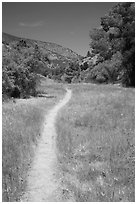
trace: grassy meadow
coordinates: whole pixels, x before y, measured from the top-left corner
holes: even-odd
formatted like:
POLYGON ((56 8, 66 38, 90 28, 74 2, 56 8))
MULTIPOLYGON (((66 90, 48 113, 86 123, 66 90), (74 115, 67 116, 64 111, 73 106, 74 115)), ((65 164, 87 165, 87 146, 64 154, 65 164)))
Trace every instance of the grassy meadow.
POLYGON ((70 195, 78 202, 95 202, 105 201, 103 202, 135 201, 135 188, 134 184, 135 174, 135 162, 134 157, 135 157, 134 122, 134 108, 135 104, 134 97, 134 89, 130 88, 123 88, 116 85, 105 85, 83 84, 76 85, 70 85, 70 87, 73 91, 72 98, 66 107, 65 106, 59 114, 57 125, 58 138, 57 139, 57 146, 59 150, 58 158, 59 160, 59 168, 61 173, 62 183, 65 187, 64 196, 70 195))
POLYGON ((2 188, 3 194, 2 199, 4 202, 8 202, 19 201, 19 199, 26 186, 26 181, 27 173, 34 155, 34 152, 40 137, 43 121, 45 115, 64 95, 65 91, 60 84, 52 84, 52 82, 46 82, 43 79, 41 84, 39 84, 38 91, 41 93, 45 93, 49 95, 49 98, 44 97, 40 97, 27 99, 16 99, 13 101, 11 100, 2 104, 2 166, 2 188))

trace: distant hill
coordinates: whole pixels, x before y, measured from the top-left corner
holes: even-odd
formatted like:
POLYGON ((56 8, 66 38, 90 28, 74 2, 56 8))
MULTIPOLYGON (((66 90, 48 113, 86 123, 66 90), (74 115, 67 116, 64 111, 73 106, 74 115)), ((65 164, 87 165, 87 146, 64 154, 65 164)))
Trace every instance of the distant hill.
POLYGON ((60 63, 59 64, 63 61, 64 61, 64 63, 67 61, 77 60, 81 58, 82 57, 70 49, 57 44, 56 43, 46 42, 36 40, 28 39, 21 37, 17 37, 6 33, 2 33, 2 43, 8 45, 13 42, 16 42, 22 40, 26 41, 27 45, 29 45, 33 47, 36 44, 42 49, 44 53, 48 55, 48 58, 56 64, 60 63))
POLYGON ((21 38, 8 34, 3 32, 2 35, 2 42, 8 44, 12 42, 13 41, 17 41, 21 39, 21 38))
POLYGON ((66 48, 55 43, 48 42, 44 42, 36 40, 28 39, 11 35, 6 33, 2 33, 2 92, 4 100, 7 98, 13 97, 17 98, 18 97, 28 97, 31 95, 36 96, 37 92, 37 85, 39 81, 41 75, 48 78, 56 81, 61 82, 67 67, 72 63, 80 60, 82 57, 68 48, 66 48))

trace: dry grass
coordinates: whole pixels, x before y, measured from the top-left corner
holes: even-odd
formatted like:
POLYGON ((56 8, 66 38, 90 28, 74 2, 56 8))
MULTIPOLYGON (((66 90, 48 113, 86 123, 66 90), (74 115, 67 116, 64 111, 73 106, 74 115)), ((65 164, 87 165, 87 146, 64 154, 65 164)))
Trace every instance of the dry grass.
POLYGON ((2 109, 3 109, 2 130, 2 157, 3 169, 2 167, 3 175, 3 189, 2 187, 3 193, 3 201, 13 202, 14 201, 19 201, 19 199, 26 186, 26 181, 27 173, 31 163, 38 140, 40 137, 41 130, 44 116, 49 109, 63 97, 65 92, 61 85, 48 84, 44 82, 38 88, 39 92, 45 92, 55 97, 52 98, 42 98, 20 99, 16 99, 15 103, 11 101, 4 103, 2 109))
POLYGON ((123 201, 135 201, 134 186, 135 173, 134 164, 134 111, 134 89, 128 89, 110 85, 93 85, 89 84, 85 85, 79 84, 81 85, 71 85, 73 92, 72 98, 67 107, 60 113, 57 124, 58 136, 57 145, 60 152, 58 156, 60 163, 60 167, 62 171, 62 181, 66 188, 66 192, 71 194, 77 202, 94 201, 98 202, 103 201, 116 201, 114 202, 123 201))

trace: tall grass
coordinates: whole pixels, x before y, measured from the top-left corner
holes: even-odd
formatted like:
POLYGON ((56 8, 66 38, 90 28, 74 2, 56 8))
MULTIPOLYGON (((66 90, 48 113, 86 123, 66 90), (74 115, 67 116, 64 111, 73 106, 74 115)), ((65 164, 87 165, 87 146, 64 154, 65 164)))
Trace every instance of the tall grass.
POLYGON ((57 144, 59 150, 59 154, 58 156, 62 173, 62 181, 66 187, 67 191, 74 197, 75 201, 98 201, 116 201, 114 202, 123 201, 134 201, 135 199, 134 188, 135 190, 134 181, 135 177, 134 160, 134 144, 134 89, 129 89, 108 85, 86 85, 72 85, 73 94, 72 99, 66 108, 60 112, 57 124, 58 136, 57 144))
POLYGON ((45 92, 54 96, 53 98, 40 98, 22 99, 18 99, 15 103, 11 101, 4 103, 2 109, 3 109, 2 116, 3 114, 2 123, 2 165, 3 163, 2 172, 2 179, 3 201, 9 202, 18 201, 24 190, 26 186, 27 173, 30 167, 38 141, 41 135, 42 127, 44 117, 48 110, 63 97, 65 91, 63 89, 60 85, 47 84, 43 82, 43 84, 38 87, 39 92, 45 92))

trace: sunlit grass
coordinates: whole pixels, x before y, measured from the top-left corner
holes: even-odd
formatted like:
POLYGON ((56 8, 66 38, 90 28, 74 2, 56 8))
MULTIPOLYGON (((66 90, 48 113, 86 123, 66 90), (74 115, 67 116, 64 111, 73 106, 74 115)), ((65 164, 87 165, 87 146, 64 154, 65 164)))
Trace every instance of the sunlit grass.
POLYGON ((63 109, 59 116, 57 125, 58 135, 57 145, 60 152, 58 156, 60 163, 60 167, 64 173, 63 179, 71 193, 73 192, 76 201, 134 201, 134 125, 134 89, 130 89, 122 88, 110 85, 84 85, 72 85, 73 94, 72 98, 67 107, 63 109))
POLYGON ((15 102, 10 101, 3 104, 2 110, 3 108, 2 116, 3 114, 2 123, 2 162, 3 166, 2 168, 3 176, 2 174, 3 186, 2 188, 3 192, 3 201, 13 202, 14 201, 18 201, 25 188, 26 184, 27 173, 34 155, 35 149, 40 138, 42 129, 42 126, 45 114, 64 96, 64 89, 59 85, 47 85, 43 81, 43 84, 39 87, 39 91, 45 92, 54 96, 53 98, 42 98, 20 99, 16 99, 15 102))

